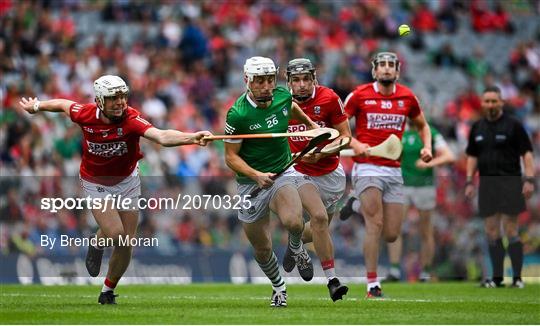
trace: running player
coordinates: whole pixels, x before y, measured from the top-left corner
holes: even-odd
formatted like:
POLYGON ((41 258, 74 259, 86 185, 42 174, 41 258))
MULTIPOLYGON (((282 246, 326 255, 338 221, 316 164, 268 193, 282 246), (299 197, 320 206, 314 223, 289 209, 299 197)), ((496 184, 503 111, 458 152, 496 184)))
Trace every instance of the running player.
MULTIPOLYGON (((399 73, 399 61, 395 53, 387 52, 382 52, 375 55, 372 61, 372 75, 376 82, 358 86, 353 92, 349 94, 345 102, 345 110, 349 117, 356 118, 356 137, 359 142, 353 141, 351 145, 357 154, 365 150, 365 145, 373 146, 379 144, 392 134, 396 134, 400 139, 403 134, 406 118, 410 118, 416 126, 424 145, 420 152, 420 158, 425 162, 429 162, 432 158, 431 139, 431 132, 422 112, 417 99, 410 89, 398 83, 399 73)), ((379 250, 379 241, 382 236, 387 242, 394 242, 400 233, 403 216, 404 197, 403 192, 403 179, 401 173, 399 161, 375 157, 358 157, 354 157, 355 164, 352 172, 353 194, 360 199, 362 209, 366 224, 366 234, 364 240, 364 255, 367 274, 367 298, 382 297, 382 289, 377 277, 377 270, 379 250)))
MULTIPOLYGON (((191 144, 207 145, 203 137, 212 134, 207 131, 192 133, 185 133, 174 130, 161 130, 154 127, 140 116, 139 112, 127 104, 129 88, 119 76, 105 75, 94 81, 95 103, 81 104, 65 99, 54 99, 41 101, 36 98, 22 98, 19 104, 26 111, 31 114, 39 112, 63 112, 82 128, 83 134, 83 154, 80 169, 81 184, 88 197, 105 199, 107 195, 133 199, 131 203, 136 203, 141 193, 140 181, 136 162, 143 157, 139 147, 139 140, 141 136, 164 146, 175 146, 191 144)), ((119 246, 119 237, 135 237, 139 215, 138 209, 134 206, 127 210, 120 210, 107 206, 105 210, 91 209, 99 229, 88 250, 86 260, 86 266, 90 275, 95 277, 99 274, 103 255, 103 248, 98 244, 106 242, 100 239, 108 238, 114 245, 107 274, 98 300, 100 304, 116 304, 114 289, 129 265, 132 253, 132 246, 119 246)))
MULTIPOLYGON (((430 126, 435 154, 434 159, 427 163, 419 159, 420 152, 423 147, 423 144, 417 131, 414 125, 403 133, 403 153, 401 163, 402 173, 404 180, 404 192, 406 200, 405 213, 406 213, 410 204, 414 205, 418 211, 419 216, 420 249, 420 261, 422 268, 419 279, 422 281, 429 281, 432 273, 432 266, 435 250, 435 242, 433 226, 431 222, 431 214, 436 205, 436 193, 434 172, 433 168, 439 166, 453 162, 455 157, 443 137, 436 128, 430 126)), ((400 235, 395 242, 388 244, 389 259, 391 266, 387 280, 399 280, 401 277, 400 262, 402 254, 402 236, 400 235)))
MULTIPOLYGON (((327 286, 333 301, 341 299, 348 291, 348 287, 340 283, 335 271, 333 243, 329 231, 329 224, 335 210, 337 201, 343 196, 346 184, 346 177, 343 168, 339 162, 339 154, 320 154, 306 155, 303 160, 294 166, 296 179, 301 200, 304 208, 309 215, 310 221, 306 223, 302 239, 305 244, 313 241, 315 249, 321 261, 322 268, 328 280, 327 286)), ((322 127, 331 127, 339 131, 340 135, 336 141, 344 137, 351 137, 350 127, 340 99, 332 90, 317 83, 315 68, 309 59, 303 58, 298 58, 289 61, 286 72, 288 85, 291 91, 294 101, 299 104, 303 112, 322 127)), ((292 151, 300 153, 307 145, 309 140, 304 137, 290 137, 289 142, 292 151)), ((292 251, 288 247, 283 262, 284 271, 291 272, 295 265, 292 251)), ((306 130, 307 126, 299 121, 291 120, 288 127, 290 132, 306 130)))
MULTIPOLYGON (((420 236, 421 240, 420 255, 420 261, 422 268, 419 279, 427 282, 431 277, 435 246, 433 226, 431 222, 431 213, 436 205, 436 192, 434 174, 434 168, 455 161, 455 156, 442 136, 435 127, 430 126, 435 154, 434 159, 427 163, 419 159, 419 154, 423 146, 419 135, 414 126, 409 123, 410 128, 404 132, 402 140, 403 144, 403 153, 401 161, 402 174, 404 179, 404 192, 406 205, 404 211, 406 215, 410 204, 414 205, 418 211, 420 219, 420 236)), ((388 253, 391 266, 386 277, 386 281, 399 281, 401 277, 402 237, 400 234, 395 242, 388 243, 388 253)), ((346 220, 354 213, 360 213, 360 202, 352 196, 340 213, 340 220, 346 220)))
MULTIPOLYGON (((273 251, 270 230, 270 210, 276 214, 289 234, 289 245, 301 277, 308 282, 313 276, 313 266, 310 258, 301 241, 304 224, 302 217, 302 204, 292 176, 294 170, 292 167, 274 181, 271 177, 288 164, 291 159, 291 152, 286 138, 273 138, 269 139, 251 139, 237 140, 229 139, 225 141, 225 156, 227 165, 237 174, 238 190, 240 196, 248 195, 259 187, 265 189, 252 199, 250 208, 239 210, 238 217, 242 223, 243 229, 254 250, 255 259, 272 284, 273 291, 270 306, 275 307, 287 307, 287 296, 285 283, 281 275, 277 258, 273 251)), ((239 97, 227 113, 225 130, 226 134, 269 133, 286 133, 290 118, 300 121, 310 129, 319 128, 292 100, 291 94, 284 87, 276 87, 277 70, 273 61, 268 58, 256 56, 246 60, 244 67, 244 80, 248 90, 239 97)))

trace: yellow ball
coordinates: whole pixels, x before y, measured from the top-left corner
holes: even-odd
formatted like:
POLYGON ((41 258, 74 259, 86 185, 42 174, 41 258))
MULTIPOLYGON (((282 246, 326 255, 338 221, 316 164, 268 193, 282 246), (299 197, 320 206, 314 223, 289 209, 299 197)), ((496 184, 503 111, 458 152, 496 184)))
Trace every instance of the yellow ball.
POLYGON ((405 24, 401 24, 398 29, 400 37, 401 36, 406 36, 410 34, 411 30, 409 26, 405 24))

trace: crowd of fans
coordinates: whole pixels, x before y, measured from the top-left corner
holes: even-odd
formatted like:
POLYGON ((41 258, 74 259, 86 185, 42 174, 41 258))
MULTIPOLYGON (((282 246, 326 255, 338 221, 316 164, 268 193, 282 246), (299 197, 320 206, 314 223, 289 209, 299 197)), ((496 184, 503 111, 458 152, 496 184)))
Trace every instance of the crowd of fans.
MULTIPOLYGON (((464 148, 470 124, 481 115, 479 93, 484 86, 499 85, 507 102, 505 110, 525 122, 537 153, 540 148, 540 3, 532 1, 499 2, 479 0, 420 1, 406 0, 401 2, 371 1, 310 2, 286 1, 164 1, 159 5, 145 1, 25 1, 3 0, 0 6, 0 165, 0 250, 4 253, 19 251, 32 255, 47 254, 39 245, 40 234, 83 236, 90 234, 95 225, 87 210, 63 210, 53 214, 39 210, 39 198, 81 195, 77 178, 81 152, 79 128, 62 115, 40 114, 31 118, 16 108, 20 96, 36 96, 41 99, 64 98, 87 103, 93 101, 92 81, 104 73, 120 75, 130 86, 129 104, 137 109, 157 127, 186 131, 207 130, 222 133, 225 114, 232 103, 245 89, 242 77, 242 66, 246 58, 253 55, 269 56, 282 68, 292 57, 308 57, 317 64, 319 83, 332 87, 343 100, 357 84, 371 81, 370 56, 379 49, 395 49, 403 42, 413 52, 399 53, 402 64, 402 81, 406 84, 418 75, 408 64, 415 52, 427 53, 425 66, 457 70, 466 75, 471 86, 454 94, 439 113, 430 117, 431 122, 439 127, 460 158, 456 164, 439 170, 438 205, 436 217, 438 263, 450 275, 467 276, 472 260, 479 256, 479 242, 470 241, 481 234, 476 222, 474 205, 466 200, 462 192, 465 181, 464 148), (449 43, 432 49, 422 41, 432 33, 452 36, 464 28, 474 35, 493 33, 505 37, 520 36, 515 21, 532 15, 538 29, 534 38, 524 38, 498 64, 504 68, 501 75, 485 58, 486 48, 476 48, 471 56, 464 56, 449 43), (408 21, 414 32, 409 39, 397 38, 397 25, 408 21)), ((217 194, 236 193, 232 174, 224 163, 222 143, 216 142, 206 148, 191 147, 163 148, 142 141, 145 158, 139 163, 147 196, 171 195, 188 192, 217 194)), ((139 234, 161 238, 158 250, 169 252, 194 246, 229 248, 244 248, 246 243, 233 211, 166 211, 144 210, 139 234)), ((336 218, 331 224, 337 251, 359 252, 364 229, 356 218, 343 223, 336 218)), ((520 216, 527 253, 540 253, 540 202, 537 194, 529 204, 529 211, 520 216)), ((411 211, 405 227, 407 249, 415 247, 415 212, 411 211)), ((413 254, 405 256, 405 265, 412 271, 418 259, 413 254)), ((285 237, 276 222, 274 241, 286 243, 285 237)), ((350 159, 341 159, 349 172, 352 165, 350 159)), ((429 84, 429 79, 414 82, 429 84)))

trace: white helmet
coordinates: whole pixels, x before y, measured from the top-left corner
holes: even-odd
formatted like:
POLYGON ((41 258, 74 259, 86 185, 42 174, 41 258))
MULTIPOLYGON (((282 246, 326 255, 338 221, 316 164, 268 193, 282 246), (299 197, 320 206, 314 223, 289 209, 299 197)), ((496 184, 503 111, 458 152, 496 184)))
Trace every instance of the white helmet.
POLYGON ((122 78, 112 75, 104 75, 94 81, 94 87, 95 95, 97 99, 99 108, 103 110, 104 104, 104 97, 112 97, 118 94, 129 94, 129 89, 127 85, 122 78))
POLYGON ((274 75, 275 79, 275 85, 277 85, 277 78, 278 70, 275 65, 272 59, 264 57, 259 56, 255 56, 247 59, 244 66, 244 74, 246 78, 246 87, 248 91, 253 95, 253 99, 257 102, 263 103, 268 102, 273 100, 273 95, 267 96, 262 96, 256 97, 253 93, 250 88, 250 84, 254 79, 255 76, 261 76, 274 75))
POLYGON ((255 56, 247 59, 244 66, 244 74, 248 79, 249 82, 252 82, 254 76, 275 75, 277 76, 278 71, 272 59, 264 57, 259 56, 255 56))

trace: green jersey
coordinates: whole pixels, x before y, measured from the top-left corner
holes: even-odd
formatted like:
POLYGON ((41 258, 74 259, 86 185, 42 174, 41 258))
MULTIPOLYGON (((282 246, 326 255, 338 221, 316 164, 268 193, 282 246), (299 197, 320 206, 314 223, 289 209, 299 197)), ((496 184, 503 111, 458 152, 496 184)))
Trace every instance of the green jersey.
MULTIPOLYGON (((405 131, 402 138, 403 146, 403 151, 401 165, 402 173, 404 180, 404 185, 414 187, 429 186, 434 185, 434 173, 433 168, 425 169, 418 169, 416 166, 416 162, 420 157, 420 152, 423 147, 423 143, 418 132, 410 129, 405 131)), ((440 133, 434 128, 430 126, 432 137, 432 146, 434 151, 435 151, 442 146, 446 146, 444 139, 440 133)))
MULTIPOLYGON (((289 91, 283 87, 277 87, 273 93, 273 100, 270 106, 264 109, 257 107, 255 103, 248 97, 246 93, 239 97, 227 113, 225 131, 227 135, 242 134, 269 133, 283 133, 287 132, 289 120, 291 115, 292 97, 289 91)), ((291 153, 287 137, 278 137, 280 138, 256 139, 243 139, 239 155, 250 167, 262 172, 279 172, 291 160, 291 153)), ((240 183, 254 183, 254 181, 244 175, 237 173, 237 181, 240 183)))

